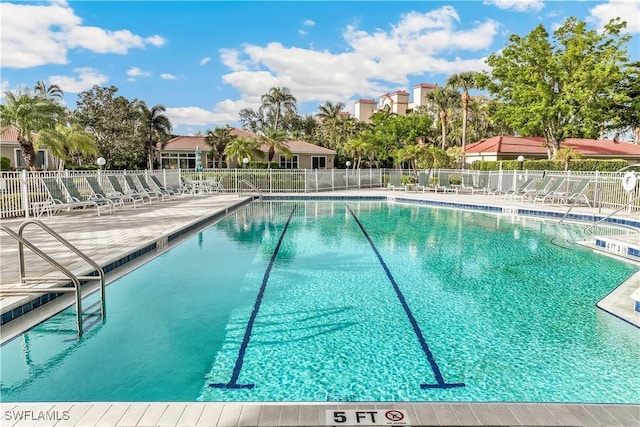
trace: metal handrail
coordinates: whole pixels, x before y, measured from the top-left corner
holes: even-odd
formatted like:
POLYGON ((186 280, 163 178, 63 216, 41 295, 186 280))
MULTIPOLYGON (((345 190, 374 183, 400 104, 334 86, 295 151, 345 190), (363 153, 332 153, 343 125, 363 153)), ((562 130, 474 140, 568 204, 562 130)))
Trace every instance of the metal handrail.
POLYGON ((258 193, 260 201, 263 197, 263 194, 261 190, 260 190, 254 185, 247 180, 243 179, 239 181, 238 180, 238 184, 239 194, 242 195, 242 189, 240 185, 240 184, 244 183, 245 184, 251 189, 252 189, 258 193))
POLYGON ((625 205, 621 207, 620 207, 606 216, 585 229, 584 232, 588 232, 589 231, 601 223, 605 221, 618 212, 630 206, 634 203, 638 201, 640 201, 640 196, 639 196, 634 199, 630 201, 625 205))
MULTIPOLYGON (((47 255, 23 237, 12 230, 4 226, 0 226, 0 230, 5 232, 11 237, 18 242, 19 246, 26 246, 41 258, 57 269, 67 277, 73 284, 74 288, 62 287, 40 288, 32 288, 16 290, 14 293, 29 293, 52 292, 60 293, 65 292, 71 292, 75 291, 76 307, 76 324, 79 338, 83 335, 82 317, 82 306, 80 288, 80 281, 76 276, 59 263, 47 255)), ((21 283, 23 283, 23 277, 21 271, 21 283)), ((22 255, 19 263, 23 264, 22 255)), ((3 291, 3 293, 13 293, 10 291, 3 291)), ((54 279, 52 276, 48 279, 54 279)))

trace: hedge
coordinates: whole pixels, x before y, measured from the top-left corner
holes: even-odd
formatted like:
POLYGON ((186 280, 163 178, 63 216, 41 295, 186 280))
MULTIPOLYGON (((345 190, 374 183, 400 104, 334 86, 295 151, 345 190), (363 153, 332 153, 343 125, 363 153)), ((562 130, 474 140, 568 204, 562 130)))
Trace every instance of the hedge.
MULTIPOLYGON (((614 172, 628 165, 628 161, 620 159, 609 160, 587 159, 582 159, 578 160, 573 160, 569 162, 569 170, 574 171, 591 171, 614 172)), ((515 170, 520 169, 520 163, 516 160, 505 160, 501 161, 476 161, 471 164, 471 169, 483 171, 496 171, 500 169, 500 165, 502 162, 502 170, 515 170)), ((565 165, 563 161, 541 159, 543 160, 525 160, 522 165, 525 170, 565 171, 565 165)))

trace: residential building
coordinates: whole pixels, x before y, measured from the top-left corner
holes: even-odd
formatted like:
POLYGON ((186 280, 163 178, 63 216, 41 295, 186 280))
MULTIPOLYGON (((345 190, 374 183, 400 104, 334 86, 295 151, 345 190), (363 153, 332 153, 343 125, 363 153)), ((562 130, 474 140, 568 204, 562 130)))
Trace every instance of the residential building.
MULTIPOLYGON (((465 156, 466 163, 472 163, 478 160, 513 160, 521 156, 527 159, 548 159, 548 152, 544 138, 540 137, 497 136, 466 145, 465 156)), ((585 158, 594 159, 621 159, 626 160, 631 164, 640 163, 640 145, 611 140, 604 140, 569 138, 562 142, 561 147, 572 147, 585 158)))
MULTIPOLYGON (((173 168, 194 169, 196 162, 196 148, 201 149, 202 163, 206 168, 224 168, 228 167, 233 168, 239 166, 235 159, 223 159, 222 164, 214 164, 214 160, 210 153, 211 147, 205 143, 205 136, 178 136, 168 141, 165 147, 160 150, 158 154, 161 168, 173 168)), ((276 152, 273 161, 279 163, 281 168, 296 169, 315 169, 334 168, 336 151, 302 141, 290 140, 285 142, 294 156, 288 160, 282 153, 276 152)), ((230 134, 239 137, 259 138, 259 136, 251 132, 231 127, 230 134)), ((249 160, 261 162, 267 162, 268 149, 267 145, 261 145, 258 149, 264 153, 262 158, 255 156, 249 160)))
MULTIPOLYGON (((0 130, 0 156, 9 158, 10 162, 10 168, 17 170, 25 169, 26 165, 22 150, 18 142, 18 129, 13 126, 6 126, 0 130)), ((36 168, 39 170, 51 170, 56 168, 56 162, 53 156, 46 149, 42 148, 37 151, 36 168)))
POLYGON ((440 86, 436 84, 422 83, 414 86, 413 91, 413 101, 409 101, 409 93, 403 90, 399 90, 395 92, 381 95, 378 102, 373 99, 361 99, 356 101, 354 115, 359 121, 370 122, 371 116, 378 111, 385 111, 398 115, 405 115, 417 108, 426 105, 426 95, 440 86))

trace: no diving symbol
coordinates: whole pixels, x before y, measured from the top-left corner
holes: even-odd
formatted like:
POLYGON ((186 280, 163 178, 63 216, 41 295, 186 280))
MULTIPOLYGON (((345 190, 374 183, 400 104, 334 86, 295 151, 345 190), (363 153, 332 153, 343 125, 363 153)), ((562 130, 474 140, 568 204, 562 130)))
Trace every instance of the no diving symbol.
POLYGON ((386 418, 391 421, 398 422, 398 421, 402 421, 404 417, 403 413, 394 410, 390 410, 385 413, 385 418, 386 418))

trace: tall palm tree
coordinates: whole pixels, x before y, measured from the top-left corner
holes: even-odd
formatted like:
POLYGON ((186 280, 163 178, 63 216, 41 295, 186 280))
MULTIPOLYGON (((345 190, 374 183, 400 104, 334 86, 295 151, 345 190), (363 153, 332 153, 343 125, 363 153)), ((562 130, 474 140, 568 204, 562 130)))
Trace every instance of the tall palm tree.
POLYGON ((399 163, 407 161, 410 163, 411 168, 414 173, 414 175, 417 179, 417 162, 421 159, 426 155, 426 147, 421 144, 411 144, 395 150, 393 154, 394 159, 399 163))
POLYGON ((64 93, 60 87, 56 84, 52 84, 47 86, 44 81, 40 80, 36 84, 34 88, 34 92, 36 96, 40 96, 53 101, 60 102, 64 99, 64 93))
POLYGON ((138 101, 137 106, 138 111, 142 119, 142 132, 146 135, 145 147, 148 169, 153 169, 153 155, 157 147, 159 143, 162 149, 170 137, 172 125, 168 117, 163 114, 167 109, 163 105, 157 104, 150 108, 147 105, 144 101, 138 101))
POLYGON ((262 157, 263 153, 258 149, 259 143, 255 138, 248 138, 236 138, 229 142, 224 149, 224 153, 228 159, 236 160, 238 164, 242 163, 243 159, 247 158, 250 159, 255 156, 262 157))
POLYGON ((212 147, 211 152, 214 158, 214 167, 222 167, 222 161, 227 145, 238 137, 235 135, 231 134, 231 129, 228 125, 224 128, 216 127, 213 131, 209 129, 206 133, 204 139, 205 143, 212 147))
POLYGON ((297 113, 297 103, 296 99, 291 92, 289 88, 272 87, 269 92, 261 96, 261 105, 260 110, 268 116, 273 115, 272 129, 278 129, 279 120, 285 112, 293 113, 297 113))
POLYGON ((24 157, 26 166, 31 170, 35 170, 37 159, 36 151, 37 147, 36 137, 37 133, 45 129, 53 128, 64 113, 63 107, 56 103, 43 97, 34 95, 29 89, 24 89, 13 92, 11 91, 5 92, 5 99, 4 104, 0 105, 0 126, 14 126, 18 131, 17 141, 20 146, 24 157))
POLYGON ((94 139, 93 134, 82 130, 76 126, 67 126, 59 124, 52 129, 45 129, 38 134, 37 140, 38 144, 46 147, 53 156, 59 160, 58 169, 63 171, 66 161, 70 160, 73 153, 78 152, 82 155, 87 156, 98 155, 99 151, 94 139))
POLYGON ((268 168, 271 168, 271 163, 277 151, 281 152, 286 158, 290 158, 292 154, 288 146, 286 145, 284 132, 274 128, 263 128, 259 140, 260 143, 266 145, 268 148, 268 168))
POLYGON ((471 89, 475 89, 479 86, 477 82, 479 73, 471 71, 467 71, 458 74, 454 74, 449 77, 446 82, 446 86, 457 91, 458 90, 462 90, 462 94, 461 98, 462 102, 462 111, 463 115, 462 120, 462 145, 463 155, 466 145, 467 123, 467 116, 470 98, 469 91, 471 89))
POLYGON ((447 145, 447 120, 450 109, 451 110, 458 104, 459 96, 457 92, 449 88, 437 88, 426 95, 427 102, 430 106, 431 110, 439 115, 441 124, 442 138, 442 150, 446 149, 447 145))
POLYGON ((322 121, 329 119, 335 119, 339 117, 341 112, 345 107, 345 104, 341 102, 332 103, 331 101, 326 101, 325 104, 318 106, 318 112, 315 116, 322 121))

